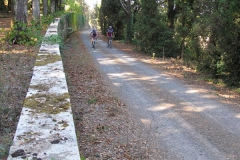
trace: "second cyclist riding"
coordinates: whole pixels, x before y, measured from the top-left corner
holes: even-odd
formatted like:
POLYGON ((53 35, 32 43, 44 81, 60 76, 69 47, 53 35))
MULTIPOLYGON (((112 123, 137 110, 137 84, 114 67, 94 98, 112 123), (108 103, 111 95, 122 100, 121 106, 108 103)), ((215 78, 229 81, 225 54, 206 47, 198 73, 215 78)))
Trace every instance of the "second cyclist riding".
POLYGON ((96 40, 98 36, 98 33, 95 27, 93 25, 92 30, 90 34, 91 38, 92 37, 91 41, 92 45, 92 49, 93 47, 95 50, 96 40))
POLYGON ((114 38, 114 31, 112 27, 113 26, 109 26, 107 30, 108 46, 110 48, 112 48, 112 38, 114 38))

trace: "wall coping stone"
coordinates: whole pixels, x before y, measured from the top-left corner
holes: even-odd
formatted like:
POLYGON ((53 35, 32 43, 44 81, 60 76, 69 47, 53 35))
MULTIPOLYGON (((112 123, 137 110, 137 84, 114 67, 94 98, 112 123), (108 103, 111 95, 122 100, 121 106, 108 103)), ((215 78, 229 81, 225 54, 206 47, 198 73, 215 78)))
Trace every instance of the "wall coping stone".
MULTIPOLYGON (((36 60, 31 81, 23 106, 15 135, 13 140, 13 144, 10 148, 8 160, 28 159, 29 160, 33 159, 50 160, 80 160, 80 155, 77 140, 74 123, 66 80, 58 43, 52 45, 43 43, 40 48, 36 60)), ((45 35, 45 37, 58 34, 58 26, 60 19, 55 19, 54 23, 51 23, 45 35)))

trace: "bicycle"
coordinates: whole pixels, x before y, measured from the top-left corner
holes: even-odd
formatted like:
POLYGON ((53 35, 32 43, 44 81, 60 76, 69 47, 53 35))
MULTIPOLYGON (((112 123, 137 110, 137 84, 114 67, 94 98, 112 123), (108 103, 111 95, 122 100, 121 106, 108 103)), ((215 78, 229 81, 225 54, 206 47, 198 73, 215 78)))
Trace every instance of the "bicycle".
POLYGON ((112 46, 112 38, 114 37, 109 37, 108 44, 108 46, 111 50, 112 46))
POLYGON ((93 38, 92 42, 92 46, 95 50, 96 41, 96 38, 93 38))

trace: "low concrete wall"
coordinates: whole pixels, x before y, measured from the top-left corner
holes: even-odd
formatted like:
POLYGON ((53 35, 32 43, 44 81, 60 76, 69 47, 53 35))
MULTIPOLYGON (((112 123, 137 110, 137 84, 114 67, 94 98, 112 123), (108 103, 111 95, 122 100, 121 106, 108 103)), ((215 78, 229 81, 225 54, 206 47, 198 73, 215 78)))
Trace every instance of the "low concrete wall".
MULTIPOLYGON (((71 109, 70 98, 68 91, 66 80, 59 48, 59 44, 41 44, 40 51, 37 57, 30 85, 23 107, 13 142, 13 144, 10 149, 8 160, 26 159, 31 160, 31 159, 52 160, 80 160, 79 150, 76 136, 74 123, 71 109)), ((55 35, 59 34, 58 28, 60 19, 56 19, 49 27, 45 36, 55 35)), ((66 38, 67 34, 61 31, 63 37, 66 38)), ((64 28, 64 31, 68 29, 67 23, 64 28)))

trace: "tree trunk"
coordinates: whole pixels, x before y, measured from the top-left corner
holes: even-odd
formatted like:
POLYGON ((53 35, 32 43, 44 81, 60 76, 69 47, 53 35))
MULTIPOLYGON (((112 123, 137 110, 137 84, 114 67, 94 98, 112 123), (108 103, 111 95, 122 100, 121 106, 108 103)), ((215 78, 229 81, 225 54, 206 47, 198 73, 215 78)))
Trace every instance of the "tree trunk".
POLYGON ((59 11, 59 0, 55 0, 55 10, 56 12, 59 11))
POLYGON ((127 43, 133 42, 132 41, 132 14, 128 14, 130 15, 127 15, 127 37, 126 35, 127 39, 126 38, 127 43))
POLYGON ((8 0, 8 11, 11 11, 12 1, 13 0, 8 0))
POLYGON ((40 4, 39 0, 32 0, 33 15, 33 20, 34 20, 38 23, 40 20, 40 4))
POLYGON ((181 56, 182 62, 184 60, 184 56, 185 42, 185 37, 183 37, 181 44, 181 56))
POLYGON ((56 5, 55 0, 51 0, 51 13, 55 13, 56 11, 56 5))
POLYGON ((63 7, 62 9, 62 0, 59 0, 59 11, 62 11, 63 7))
POLYGON ((14 17, 13 22, 14 20, 13 24, 15 27, 13 28, 17 31, 14 38, 12 39, 13 43, 18 43, 18 41, 27 38, 22 36, 24 35, 20 34, 27 29, 26 28, 26 26, 28 26, 23 24, 27 24, 27 4, 28 0, 13 0, 14 8, 14 17))
POLYGON ((168 18, 168 26, 170 29, 174 29, 174 19, 176 12, 175 14, 174 5, 174 0, 168 0, 168 8, 167 12, 168 18))
POLYGON ((28 0, 14 0, 14 14, 15 12, 14 18, 14 22, 28 23, 27 22, 27 4, 28 0))
POLYGON ((11 1, 11 29, 13 27, 14 21, 15 12, 14 7, 14 2, 15 4, 14 0, 8 0, 11 1))
POLYGON ((131 4, 131 0, 127 0, 127 1, 120 0, 120 2, 126 14, 127 26, 127 34, 126 39, 127 37, 126 41, 128 42, 131 42, 132 40, 132 15, 131 4))
POLYGON ((62 1, 60 0, 56 0, 56 9, 57 11, 61 11, 61 9, 62 1))
POLYGON ((185 4, 183 4, 182 17, 182 27, 183 31, 182 36, 181 51, 181 59, 184 60, 184 55, 185 43, 186 35, 187 35, 186 31, 185 27, 186 29, 186 22, 187 20, 185 11, 186 9, 185 4))
POLYGON ((46 16, 48 15, 48 0, 42 0, 43 2, 43 15, 46 16))

